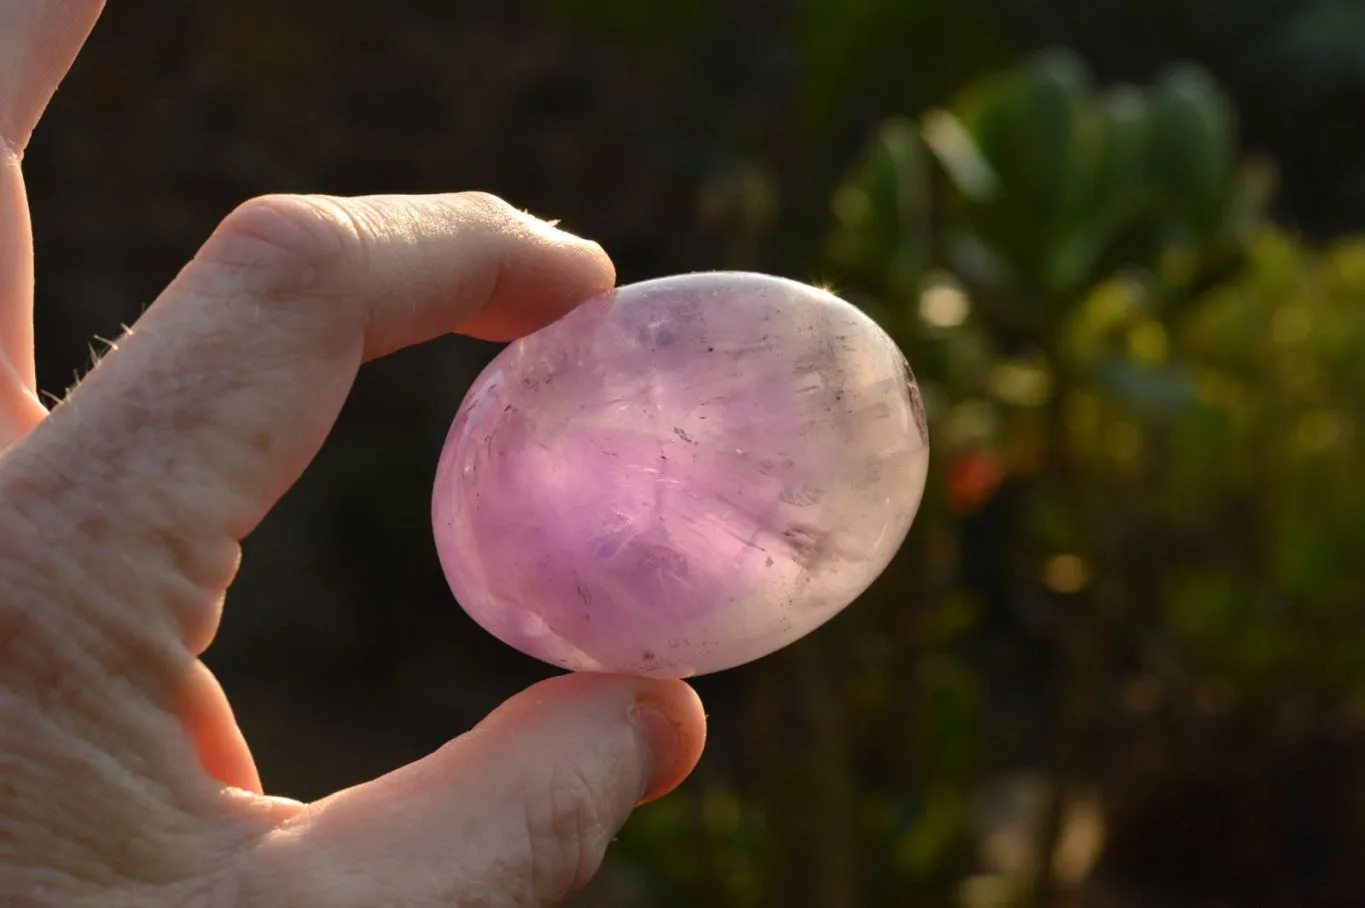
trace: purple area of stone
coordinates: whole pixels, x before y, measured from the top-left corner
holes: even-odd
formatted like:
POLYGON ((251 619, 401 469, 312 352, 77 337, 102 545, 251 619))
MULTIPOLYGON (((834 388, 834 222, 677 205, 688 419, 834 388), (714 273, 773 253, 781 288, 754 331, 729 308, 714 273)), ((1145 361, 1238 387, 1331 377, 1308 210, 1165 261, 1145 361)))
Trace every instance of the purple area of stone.
POLYGON ((459 603, 484 628, 516 649, 567 669, 683 678, 721 670, 762 657, 806 635, 846 607, 883 571, 903 541, 920 502, 928 464, 928 437, 915 383, 901 351, 868 316, 831 294, 796 282, 757 274, 716 272, 678 276, 626 286, 587 302, 551 326, 508 346, 480 375, 459 410, 439 462, 433 500, 434 535, 446 576, 459 603))

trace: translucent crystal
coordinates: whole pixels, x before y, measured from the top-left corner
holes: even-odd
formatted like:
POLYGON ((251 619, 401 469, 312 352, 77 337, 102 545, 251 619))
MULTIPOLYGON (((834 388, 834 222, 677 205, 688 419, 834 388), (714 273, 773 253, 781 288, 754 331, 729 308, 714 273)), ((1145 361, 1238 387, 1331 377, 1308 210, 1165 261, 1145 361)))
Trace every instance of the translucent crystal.
POLYGON ((459 410, 439 462, 433 501, 434 534, 446 576, 460 604, 484 628, 516 649, 567 669, 681 678, 721 670, 767 655, 812 631, 847 606, 883 571, 905 538, 922 496, 930 450, 915 381, 900 350, 868 316, 830 293, 787 280, 749 273, 703 273, 632 284, 591 300, 547 328, 508 346, 480 375, 459 410))

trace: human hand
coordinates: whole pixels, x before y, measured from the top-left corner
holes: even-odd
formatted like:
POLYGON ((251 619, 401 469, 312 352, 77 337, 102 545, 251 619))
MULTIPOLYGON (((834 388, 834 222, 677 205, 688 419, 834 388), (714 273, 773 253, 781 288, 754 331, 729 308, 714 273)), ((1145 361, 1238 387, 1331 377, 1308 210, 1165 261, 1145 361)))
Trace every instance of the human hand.
POLYGON ((514 697, 474 730, 413 765, 310 805, 266 796, 222 690, 198 658, 214 637, 226 588, 238 566, 239 544, 299 475, 325 439, 362 362, 453 330, 489 339, 510 339, 541 327, 615 280, 603 251, 481 195, 347 199, 272 197, 249 202, 231 214, 158 300, 63 403, 47 414, 34 391, 31 239, 18 158, 39 115, 100 12, 101 0, 0 0, 0 340, 0 520, 0 904, 16 908, 148 906, 378 908, 386 907, 550 905, 589 878, 634 805, 675 788, 697 762, 706 731, 700 702, 684 683, 585 675, 555 678, 514 697))

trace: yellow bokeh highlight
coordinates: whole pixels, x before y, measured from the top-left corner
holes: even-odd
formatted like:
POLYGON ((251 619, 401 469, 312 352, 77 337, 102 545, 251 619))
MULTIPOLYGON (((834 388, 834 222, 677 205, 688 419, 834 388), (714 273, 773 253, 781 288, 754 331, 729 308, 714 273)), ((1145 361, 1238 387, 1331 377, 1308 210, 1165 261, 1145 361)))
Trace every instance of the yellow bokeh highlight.
POLYGON ((1051 591, 1061 594, 1075 594, 1087 588, 1091 582, 1091 569, 1085 559, 1076 554, 1061 554, 1052 557, 1045 563, 1042 575, 1043 584, 1051 591))

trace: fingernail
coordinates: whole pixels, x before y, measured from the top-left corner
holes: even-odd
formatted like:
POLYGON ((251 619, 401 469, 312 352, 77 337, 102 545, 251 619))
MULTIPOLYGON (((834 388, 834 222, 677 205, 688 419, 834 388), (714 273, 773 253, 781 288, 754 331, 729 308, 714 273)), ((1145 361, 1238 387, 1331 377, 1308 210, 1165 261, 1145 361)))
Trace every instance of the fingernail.
POLYGON ((677 726, 656 706, 646 701, 636 703, 643 738, 651 756, 651 774, 638 803, 642 804, 666 794, 674 781, 681 754, 681 739, 677 726))

